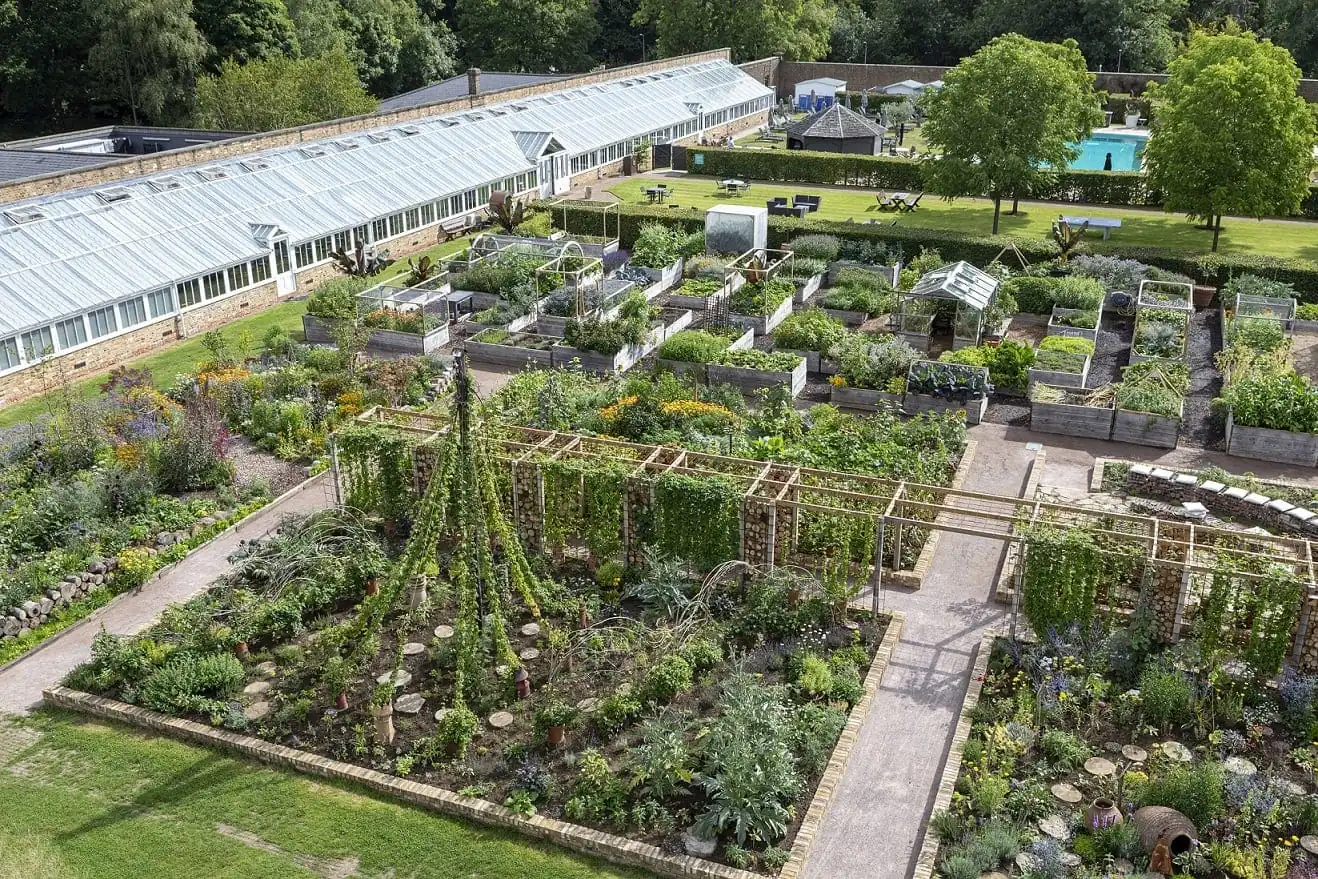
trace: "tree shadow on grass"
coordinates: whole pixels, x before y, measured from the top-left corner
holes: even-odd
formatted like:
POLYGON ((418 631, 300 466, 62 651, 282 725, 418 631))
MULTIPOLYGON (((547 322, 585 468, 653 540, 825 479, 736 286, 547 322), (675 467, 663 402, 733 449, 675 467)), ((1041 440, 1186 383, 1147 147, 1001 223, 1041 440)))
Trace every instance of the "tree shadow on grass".
POLYGON ((217 785, 227 782, 237 773, 243 772, 242 768, 219 754, 208 754, 161 781, 149 783, 128 801, 116 804, 79 825, 57 834, 54 839, 59 842, 68 841, 87 834, 109 828, 119 823, 148 815, 162 807, 202 793, 217 785))

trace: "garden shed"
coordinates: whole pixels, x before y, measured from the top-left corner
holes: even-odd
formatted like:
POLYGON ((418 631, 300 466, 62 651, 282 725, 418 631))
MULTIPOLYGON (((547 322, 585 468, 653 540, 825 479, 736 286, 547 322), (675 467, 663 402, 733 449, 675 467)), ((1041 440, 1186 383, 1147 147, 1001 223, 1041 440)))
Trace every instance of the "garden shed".
POLYGON ((962 261, 947 265, 926 274, 902 297, 898 316, 897 333, 919 350, 927 351, 929 338, 940 301, 955 303, 955 316, 953 324, 953 349, 979 346, 985 327, 985 316, 995 302, 1000 282, 995 277, 967 262, 962 261))
POLYGON ((787 132, 787 145, 789 149, 809 150, 850 154, 879 155, 886 128, 869 120, 841 104, 835 104, 822 111, 814 114, 788 127, 787 132))
POLYGON ((846 90, 847 82, 839 79, 827 77, 818 77, 798 82, 795 87, 793 105, 799 108, 812 111, 830 105, 834 103, 837 92, 846 90))

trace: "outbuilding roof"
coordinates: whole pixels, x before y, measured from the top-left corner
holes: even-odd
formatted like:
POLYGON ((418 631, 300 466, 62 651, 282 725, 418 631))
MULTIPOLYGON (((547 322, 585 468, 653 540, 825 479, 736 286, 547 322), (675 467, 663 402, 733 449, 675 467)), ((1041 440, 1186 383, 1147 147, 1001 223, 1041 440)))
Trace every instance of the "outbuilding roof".
POLYGON ((787 130, 789 135, 800 138, 810 137, 840 139, 859 137, 882 137, 887 130, 839 103, 834 104, 789 126, 787 130))
POLYGON ((965 261, 960 261, 929 272, 919 279, 907 296, 915 298, 956 300, 978 310, 983 310, 992 302, 1000 282, 993 276, 965 261))

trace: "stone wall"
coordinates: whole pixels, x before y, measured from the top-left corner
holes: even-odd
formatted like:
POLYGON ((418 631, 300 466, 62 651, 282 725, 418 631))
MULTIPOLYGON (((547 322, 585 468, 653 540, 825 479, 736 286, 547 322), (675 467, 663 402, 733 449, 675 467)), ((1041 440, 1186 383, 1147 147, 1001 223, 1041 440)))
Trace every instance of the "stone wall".
POLYGON ((782 62, 779 56, 770 57, 743 63, 738 66, 748 75, 767 86, 776 86, 778 79, 778 73, 782 62))
POLYGON ((1275 499, 1265 494, 1228 486, 1215 480, 1203 479, 1192 473, 1183 473, 1137 463, 1129 468, 1126 478, 1126 489, 1137 495, 1156 498, 1174 503, 1195 502, 1203 504, 1213 515, 1240 518, 1263 526, 1271 530, 1297 533, 1307 536, 1318 533, 1318 514, 1280 499, 1275 499))
POLYGON ((0 203, 41 196, 86 186, 130 178, 161 171, 209 163, 271 148, 294 145, 306 141, 339 136, 369 129, 566 89, 711 60, 726 60, 729 56, 726 48, 575 75, 568 79, 483 93, 408 109, 381 112, 232 139, 215 144, 206 144, 168 153, 114 160, 102 165, 16 181, 0 187, 0 203))

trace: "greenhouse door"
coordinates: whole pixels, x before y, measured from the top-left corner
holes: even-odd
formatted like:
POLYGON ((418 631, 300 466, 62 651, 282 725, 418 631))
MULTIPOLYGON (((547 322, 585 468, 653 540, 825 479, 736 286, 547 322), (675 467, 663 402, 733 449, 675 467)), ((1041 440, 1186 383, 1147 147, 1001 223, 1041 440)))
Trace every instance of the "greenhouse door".
POLYGON ((551 155, 550 157, 542 158, 539 163, 539 172, 540 194, 542 198, 548 198, 554 194, 554 160, 551 155))
POLYGON ((295 272, 291 263, 288 240, 284 238, 275 241, 272 246, 276 273, 275 277, 276 283, 277 295, 281 297, 289 295, 296 290, 296 279, 295 272))
POLYGON ((554 177, 554 195, 568 194, 571 188, 571 178, 569 170, 569 155, 561 152, 553 156, 555 172, 554 177))

